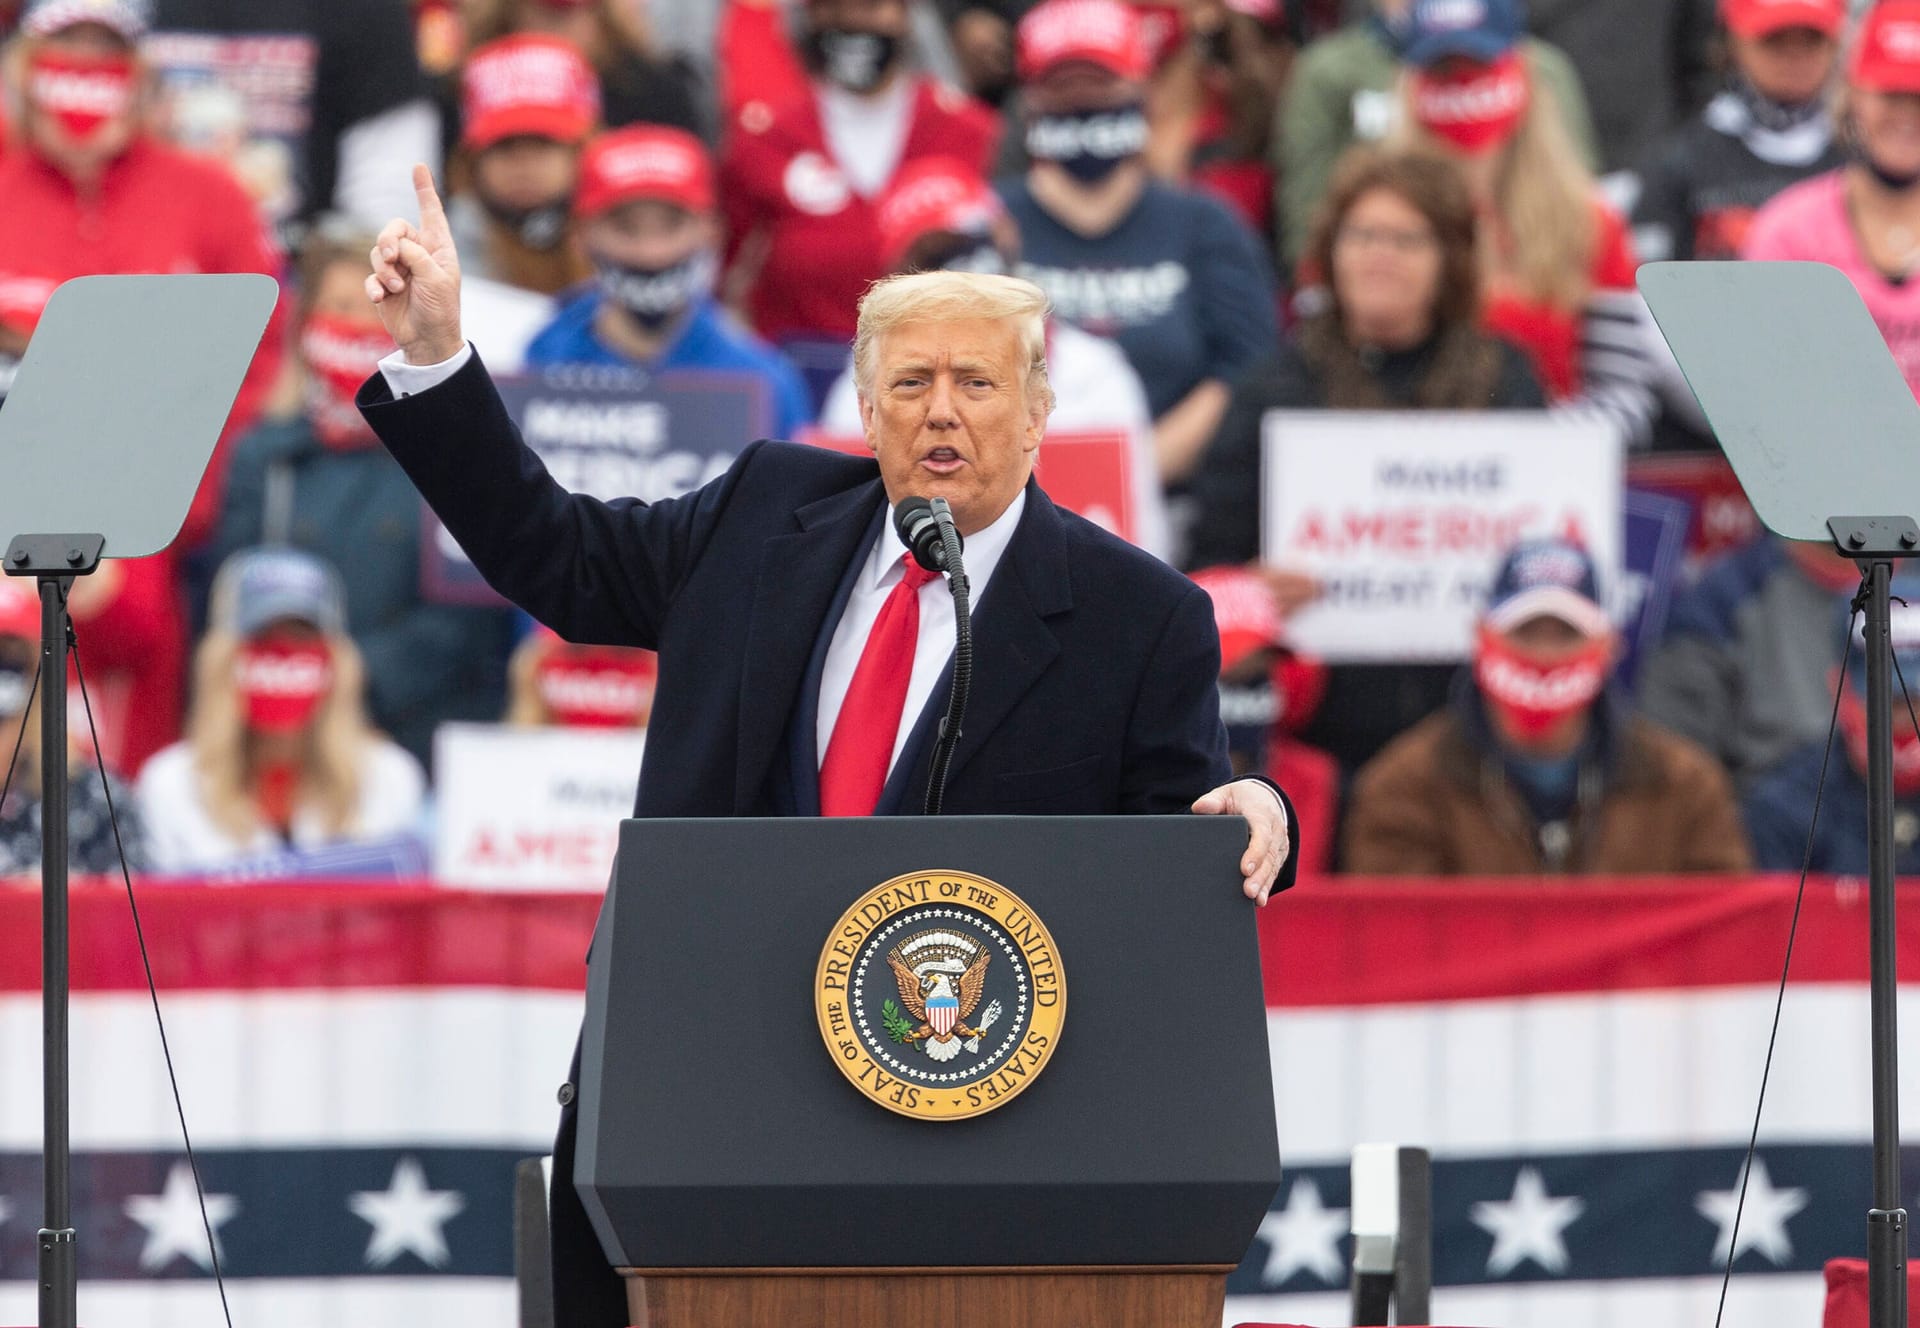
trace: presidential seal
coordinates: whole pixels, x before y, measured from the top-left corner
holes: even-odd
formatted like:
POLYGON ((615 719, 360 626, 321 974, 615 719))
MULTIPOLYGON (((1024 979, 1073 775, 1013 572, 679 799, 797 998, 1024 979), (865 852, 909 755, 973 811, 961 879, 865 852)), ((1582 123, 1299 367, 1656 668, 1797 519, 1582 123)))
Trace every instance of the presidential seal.
POLYGON ((1022 900, 995 882, 962 872, 930 871, 901 875, 874 888, 849 907, 829 937, 816 972, 815 993, 818 1024, 833 1060, 858 1091, 890 1110, 925 1121, 959 1119, 988 1112, 1010 1101, 1042 1072, 1058 1043, 1067 999, 1059 956, 1047 929, 1022 900))

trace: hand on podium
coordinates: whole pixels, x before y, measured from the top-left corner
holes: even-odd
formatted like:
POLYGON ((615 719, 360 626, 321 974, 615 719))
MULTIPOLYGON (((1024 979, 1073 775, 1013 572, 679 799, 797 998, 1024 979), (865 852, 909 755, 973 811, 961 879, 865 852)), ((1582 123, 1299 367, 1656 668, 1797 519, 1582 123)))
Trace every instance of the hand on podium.
POLYGON ((1192 813, 1241 815, 1249 822, 1249 844, 1241 860, 1244 893, 1262 907, 1266 904, 1291 850, 1286 812, 1278 795, 1267 784, 1255 779, 1239 779, 1216 788, 1192 803, 1192 813))
POLYGON ((456 355, 465 344, 460 327, 459 294, 460 275, 458 258, 445 212, 426 165, 414 165, 413 176, 421 219, 418 228, 398 217, 382 228, 370 256, 373 270, 365 283, 368 296, 377 307, 384 325, 410 365, 440 364, 456 355))

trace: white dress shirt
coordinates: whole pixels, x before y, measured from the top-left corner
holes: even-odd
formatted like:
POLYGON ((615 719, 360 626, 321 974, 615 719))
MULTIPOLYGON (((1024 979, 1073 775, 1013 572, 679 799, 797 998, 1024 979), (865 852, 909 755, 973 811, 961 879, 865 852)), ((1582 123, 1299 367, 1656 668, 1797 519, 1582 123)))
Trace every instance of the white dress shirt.
MULTIPOLYGON (((822 763, 858 663, 882 606, 905 574, 903 559, 908 551, 888 519, 878 539, 870 547, 829 646, 822 671, 816 727, 816 766, 822 763)), ((948 667, 956 645, 956 619, 950 590, 943 576, 923 584, 918 590, 919 626, 913 665, 889 764, 890 774, 918 718, 948 667)), ((964 555, 973 605, 978 605, 1011 540, 1025 506, 1024 488, 1001 516, 984 529, 965 539, 964 555)))

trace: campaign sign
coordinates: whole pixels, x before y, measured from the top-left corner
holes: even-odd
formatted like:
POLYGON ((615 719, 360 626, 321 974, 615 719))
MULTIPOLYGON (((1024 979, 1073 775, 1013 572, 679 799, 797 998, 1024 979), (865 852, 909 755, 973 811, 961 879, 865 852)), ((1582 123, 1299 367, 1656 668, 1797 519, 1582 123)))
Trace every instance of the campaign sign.
MULTIPOLYGON (((658 374, 600 366, 563 366, 532 374, 497 377, 496 388, 527 443, 564 489, 602 499, 633 497, 649 503, 684 495, 723 473, 750 441, 767 436, 773 418, 771 394, 764 378, 744 371, 671 370, 658 374)), ((430 511, 423 521, 422 592, 432 602, 499 606, 502 602, 430 511)))
POLYGON ((1623 632, 1623 653, 1616 667, 1616 679, 1629 690, 1633 687, 1641 664, 1662 635, 1684 562, 1693 509, 1680 499, 1628 489, 1623 498, 1624 541, 1623 570, 1608 596, 1610 613, 1623 632))
MULTIPOLYGON (((1134 472, 1129 439, 1123 431, 1048 431, 1036 457, 1035 475, 1051 500, 1134 544, 1139 542, 1134 472)), ((864 438, 809 429, 801 434, 801 441, 852 455, 872 455, 864 438)))
POLYGON ((1441 662, 1465 659, 1488 586, 1506 550, 1521 537, 1554 535, 1578 541, 1591 552, 1604 584, 1618 584, 1622 545, 1621 458, 1618 441, 1607 425, 1543 412, 1273 412, 1263 422, 1263 558, 1270 564, 1310 573, 1321 581, 1322 596, 1288 621, 1288 637, 1298 649, 1331 662, 1441 662))
POLYGON ((444 725, 434 734, 438 786, 433 877, 459 887, 517 889, 604 889, 617 846, 619 823, 632 813, 645 731, 457 724, 444 725))
POLYGON ((1748 542, 1762 531, 1761 523, 1729 463, 1717 452, 1645 456, 1633 458, 1627 466, 1627 485, 1633 490, 1674 498, 1688 505, 1691 515, 1687 552, 1698 558, 1709 558, 1748 542))

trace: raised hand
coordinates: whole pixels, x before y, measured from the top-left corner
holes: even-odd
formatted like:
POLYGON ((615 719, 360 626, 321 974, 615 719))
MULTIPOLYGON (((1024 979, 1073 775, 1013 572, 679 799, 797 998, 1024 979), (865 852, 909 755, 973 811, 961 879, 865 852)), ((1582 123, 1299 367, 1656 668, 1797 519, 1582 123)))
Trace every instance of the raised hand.
POLYGON ((465 343, 460 326, 459 299, 460 267, 445 212, 426 165, 414 165, 413 174, 421 221, 418 227, 398 218, 383 226, 370 256, 373 271, 366 281, 366 293, 378 309, 386 329, 411 365, 439 364, 459 352, 465 343))

